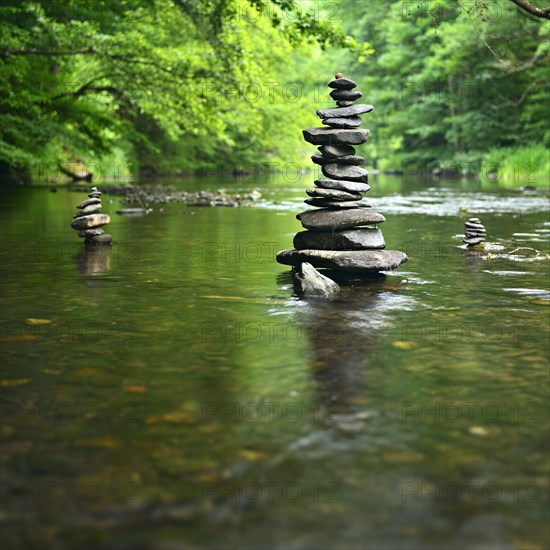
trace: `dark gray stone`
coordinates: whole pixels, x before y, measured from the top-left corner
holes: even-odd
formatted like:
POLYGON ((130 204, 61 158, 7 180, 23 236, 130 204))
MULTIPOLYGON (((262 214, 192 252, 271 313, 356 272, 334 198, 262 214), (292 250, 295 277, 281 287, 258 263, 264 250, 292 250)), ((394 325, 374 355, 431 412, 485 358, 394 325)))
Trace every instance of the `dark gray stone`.
POLYGON ((355 104, 349 107, 345 107, 322 109, 318 109, 316 112, 319 117, 323 119, 332 118, 347 118, 372 111, 375 108, 371 105, 365 104, 355 104))
POLYGON ((307 189, 306 192, 310 197, 323 198, 338 201, 356 201, 362 199, 362 195, 357 192, 348 192, 340 190, 329 189, 317 188, 307 189))
POLYGON ((347 230, 330 232, 304 231, 297 233, 293 242, 295 249, 338 250, 382 249, 386 247, 383 235, 380 229, 368 228, 347 230))
POLYGON ((305 199, 304 201, 306 204, 317 207, 332 208, 368 208, 372 207, 372 205, 363 200, 359 201, 332 201, 329 199, 317 198, 305 199))
POLYGON ((369 208, 342 209, 336 210, 328 209, 324 209, 311 210, 300 213, 296 217, 301 221, 303 228, 315 231, 325 231, 352 228, 358 226, 381 223, 385 221, 384 216, 369 208))
POLYGON ((333 128, 356 128, 361 126, 362 122, 361 118, 357 116, 346 118, 331 118, 322 120, 324 124, 333 128))
POLYGON ((90 237, 100 235, 104 233, 104 230, 100 228, 95 228, 91 229, 87 229, 81 230, 78 232, 78 236, 83 238, 88 237, 90 237))
POLYGON ((332 128, 318 127, 303 130, 304 140, 314 145, 332 145, 336 146, 347 145, 357 145, 365 143, 368 139, 369 135, 369 130, 360 128, 356 129, 338 129, 332 128))
POLYGON ((325 145, 318 148, 324 157, 329 158, 335 158, 354 155, 356 151, 354 147, 347 145, 339 146, 339 147, 331 145, 325 145))
POLYGON ((71 226, 72 228, 77 230, 98 227, 105 225, 110 223, 110 219, 109 215, 105 214, 93 214, 76 218, 72 221, 71 226))
POLYGON ((108 245, 112 244, 112 236, 108 234, 101 234, 103 235, 99 235, 88 237, 85 240, 85 244, 88 245, 108 245))
POLYGON ((479 224, 475 224, 467 222, 466 221, 465 228, 468 230, 481 230, 485 231, 485 227, 483 225, 479 224))
POLYGON ((485 238, 481 237, 473 237, 471 238, 464 238, 463 241, 466 244, 470 246, 479 244, 483 242, 485 238))
POLYGON ((366 183, 368 182, 368 172, 364 169, 356 166, 333 163, 322 166, 322 172, 326 177, 339 180, 344 180, 361 182, 366 183))
POLYGON ((294 288, 299 295, 305 297, 323 297, 327 298, 339 291, 340 287, 331 279, 318 272, 311 264, 304 262, 294 268, 293 272, 294 288))
POLYGON ((336 101, 336 105, 339 107, 348 107, 354 104, 354 102, 352 101, 336 101))
POLYGON ((343 191, 354 192, 367 192, 370 190, 370 186, 367 183, 348 181, 343 180, 325 179, 314 180, 314 184, 319 187, 326 189, 338 189, 343 191))
POLYGON ((75 218, 79 217, 93 214, 100 213, 102 209, 102 205, 100 204, 93 204, 85 207, 75 214, 75 218))
POLYGON ((75 208, 82 209, 90 205, 99 204, 101 204, 101 200, 98 198, 90 198, 77 205, 77 207, 75 208))
POLYGON ((350 90, 356 87, 358 85, 350 79, 342 77, 344 78, 338 78, 333 80, 329 82, 328 86, 331 88, 341 90, 350 90))
POLYGON ((362 97, 362 93, 358 90, 354 90, 334 89, 330 94, 331 98, 337 101, 343 101, 352 102, 362 97))
POLYGON ((320 267, 329 268, 352 272, 362 272, 369 273, 396 269, 400 265, 408 260, 407 256, 403 252, 390 250, 360 250, 340 251, 304 249, 306 250, 285 250, 277 253, 277 262, 287 265, 298 265, 304 262, 310 263, 315 267, 320 267))
POLYGON ((327 158, 323 156, 319 155, 313 155, 311 158, 314 163, 319 165, 323 165, 335 163, 337 164, 356 165, 360 165, 364 163, 364 158, 359 156, 351 155, 344 156, 336 158, 327 158))

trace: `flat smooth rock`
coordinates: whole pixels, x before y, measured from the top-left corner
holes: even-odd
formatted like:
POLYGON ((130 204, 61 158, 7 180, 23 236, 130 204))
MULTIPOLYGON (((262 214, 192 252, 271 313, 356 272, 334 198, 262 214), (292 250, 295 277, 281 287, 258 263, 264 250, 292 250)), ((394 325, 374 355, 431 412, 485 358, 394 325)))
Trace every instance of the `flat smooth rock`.
POLYGON ((329 145, 325 145, 318 148, 318 149, 324 157, 329 158, 337 158, 339 157, 355 155, 356 151, 355 148, 349 145, 337 146, 329 145))
POLYGON ((355 104, 348 107, 343 107, 323 109, 318 109, 316 112, 318 116, 322 119, 333 118, 347 118, 361 114, 370 112, 374 109, 373 105, 363 104, 355 104))
POLYGON ((76 218, 72 221, 71 226, 72 228, 77 230, 90 228, 99 227, 110 223, 110 219, 109 215, 105 214, 93 214, 76 218))
POLYGON ((348 192, 340 190, 329 189, 317 188, 306 189, 306 193, 311 197, 323 198, 338 201, 356 201, 362 199, 362 195, 357 192, 348 192))
POLYGON ((311 158, 314 163, 320 165, 324 165, 334 163, 340 164, 355 165, 360 165, 364 163, 364 158, 359 156, 354 155, 350 155, 334 158, 327 158, 323 156, 319 155, 313 155, 311 158))
POLYGON ((330 81, 328 85, 330 88, 342 90, 350 90, 356 87, 358 85, 352 80, 344 77, 342 78, 338 78, 330 81))
POLYGON ((485 239, 482 237, 473 237, 471 238, 464 238, 463 241, 465 244, 470 245, 474 245, 482 243, 485 239))
POLYGON ((326 177, 339 180, 344 180, 361 182, 366 183, 368 182, 368 172, 364 169, 356 166, 333 163, 322 166, 322 172, 326 177))
POLYGON ((330 93, 331 98, 337 101, 345 101, 352 102, 362 97, 363 94, 357 90, 335 89, 330 93))
POLYGON ((486 230, 484 226, 480 224, 475 224, 466 222, 465 227, 468 230, 481 230, 485 231, 486 230))
POLYGON ((293 244, 296 249, 337 250, 382 249, 386 247, 383 235, 379 228, 365 228, 363 229, 356 229, 330 232, 304 231, 297 233, 294 238, 293 244))
POLYGON ((93 214, 100 213, 102 209, 102 205, 100 204, 93 204, 85 207, 75 214, 74 218, 93 214))
POLYGON ((294 287, 298 295, 305 297, 323 297, 328 298, 337 292, 341 288, 333 280, 318 272, 311 264, 305 262, 294 268, 293 274, 294 287))
POLYGON ((100 235, 104 233, 104 230, 100 228, 94 228, 90 229, 86 229, 78 231, 78 236, 83 238, 88 237, 90 237, 100 235))
POLYGON ((365 143, 368 139, 370 130, 361 128, 355 129, 340 129, 332 128, 318 127, 303 130, 304 140, 314 145, 333 145, 337 146, 346 145, 357 145, 365 143))
POLYGON ((339 107, 348 107, 354 104, 354 102, 352 101, 336 101, 336 105, 339 107))
POLYGON ((348 181, 343 180, 325 179, 314 180, 314 184, 319 187, 326 189, 338 189, 343 191, 352 192, 368 192, 370 189, 370 187, 367 183, 348 181))
POLYGON ((276 258, 279 263, 287 265, 298 265, 304 262, 308 262, 315 267, 329 268, 351 272, 374 272, 391 270, 395 269, 408 260, 407 255, 403 252, 391 250, 355 250, 343 251, 321 250, 306 249, 302 250, 285 250, 278 253, 276 258))
POLYGON ((99 204, 101 204, 101 200, 98 198, 90 198, 77 205, 76 209, 82 209, 90 205, 99 204))
POLYGON ((466 232, 465 230, 465 237, 485 236, 486 236, 486 231, 474 230, 476 231, 471 230, 467 230, 466 232))
POLYGON ((319 198, 310 198, 303 201, 307 204, 311 206, 327 208, 371 208, 372 205, 363 200, 357 201, 333 201, 329 199, 319 198))
POLYGON ((108 234, 101 234, 103 235, 98 235, 86 238, 85 243, 87 245, 108 245, 112 244, 112 236, 108 234))
POLYGON ((356 128, 361 126, 362 122, 361 117, 357 116, 346 118, 333 118, 323 119, 322 123, 333 128, 345 128, 343 129, 352 128, 356 128))
POLYGON ((357 226, 367 225, 381 223, 385 221, 385 217, 369 208, 342 209, 336 210, 321 208, 323 209, 309 210, 296 215, 297 219, 301 221, 303 228, 315 231, 324 231, 353 228, 357 226))

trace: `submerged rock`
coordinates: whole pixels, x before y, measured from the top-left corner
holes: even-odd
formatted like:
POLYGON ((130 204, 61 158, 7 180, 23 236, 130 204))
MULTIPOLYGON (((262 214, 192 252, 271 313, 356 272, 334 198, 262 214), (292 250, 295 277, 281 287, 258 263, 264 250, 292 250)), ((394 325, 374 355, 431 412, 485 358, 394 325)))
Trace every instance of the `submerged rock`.
POLYGON ((300 295, 306 297, 330 297, 339 291, 340 287, 331 279, 318 272, 309 262, 302 263, 293 270, 293 278, 295 290, 300 295))

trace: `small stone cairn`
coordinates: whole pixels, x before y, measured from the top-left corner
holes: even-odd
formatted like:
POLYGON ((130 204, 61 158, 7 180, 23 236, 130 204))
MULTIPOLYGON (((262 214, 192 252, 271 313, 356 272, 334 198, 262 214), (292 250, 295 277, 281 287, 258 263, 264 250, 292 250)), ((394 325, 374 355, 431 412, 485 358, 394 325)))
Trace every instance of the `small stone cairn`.
POLYGON ((486 229, 478 218, 469 218, 469 220, 465 222, 465 231, 463 241, 468 247, 483 247, 486 235, 486 229))
POLYGON ((104 231, 101 227, 110 223, 110 219, 109 215, 100 213, 102 209, 101 200, 101 193, 96 186, 92 188, 88 199, 77 205, 78 212, 75 215, 71 223, 71 227, 78 231, 79 237, 84 238, 85 245, 108 245, 112 244, 112 236, 104 233, 104 231))
POLYGON ((325 177, 314 182, 316 187, 305 191, 310 196, 304 203, 319 208, 296 215, 306 230, 298 233, 294 238, 294 250, 284 250, 278 253, 276 258, 279 263, 296 267, 306 261, 315 267, 327 268, 337 271, 368 274, 395 269, 409 258, 401 251, 385 250, 384 237, 376 225, 385 221, 385 217, 374 211, 371 205, 363 201, 362 193, 369 191, 368 172, 360 166, 365 160, 356 154, 354 146, 366 143, 370 130, 360 128, 362 121, 359 115, 373 111, 373 105, 353 103, 363 95, 355 89, 357 84, 338 72, 328 85, 332 90, 330 95, 336 102, 337 108, 319 109, 317 113, 325 127, 310 128, 303 131, 304 139, 313 145, 317 145, 320 153, 312 156, 312 161, 320 166, 325 177))

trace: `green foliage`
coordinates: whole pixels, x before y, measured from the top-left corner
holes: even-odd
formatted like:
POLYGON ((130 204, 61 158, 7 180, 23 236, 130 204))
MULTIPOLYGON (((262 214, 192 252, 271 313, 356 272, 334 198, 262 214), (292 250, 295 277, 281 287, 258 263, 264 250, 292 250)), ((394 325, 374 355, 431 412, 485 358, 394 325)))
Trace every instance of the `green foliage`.
POLYGON ((497 181, 515 185, 538 186, 550 186, 550 153, 548 149, 541 144, 526 147, 510 148, 511 149, 501 148, 493 149, 484 155, 482 162, 482 174, 487 175, 492 173, 497 181))
POLYGON ((430 0, 422 3, 391 0, 124 0, 41 0, 27 1, 5 0, 0 7, 0 68, 1 72, 0 173, 45 175, 61 163, 100 163, 102 173, 127 173, 130 165, 163 174, 205 169, 238 170, 267 162, 276 168, 289 161, 308 166, 311 149, 302 139, 301 129, 319 124, 314 109, 328 101, 327 79, 338 70, 355 79, 375 110, 365 118, 372 136, 363 151, 368 165, 383 169, 419 164, 426 170, 456 164, 481 169, 503 148, 503 156, 550 146, 549 113, 550 98, 548 21, 530 16, 508 0, 430 0))
POLYGON ((0 57, 2 76, 2 113, 0 117, 0 167, 29 173, 45 162, 50 165, 105 156, 116 147, 136 157, 140 167, 155 166, 160 171, 224 165, 236 166, 286 156, 302 158, 295 145, 300 141, 300 126, 310 116, 304 106, 308 93, 300 90, 297 102, 288 102, 286 85, 300 81, 300 69, 292 54, 295 49, 306 55, 316 50, 315 44, 340 46, 364 56, 370 49, 346 36, 341 29, 290 0, 126 0, 115 2, 103 0, 4 1, 0 9, 0 57))
POLYGON ((359 12, 359 3, 346 0, 344 13, 351 15, 344 23, 345 28, 354 30, 356 38, 369 40, 376 53, 365 61, 354 61, 345 51, 332 54, 358 80, 368 102, 376 107, 367 120, 372 137, 364 152, 371 155, 369 162, 381 168, 398 168, 415 163, 429 169, 454 163, 477 164, 478 171, 486 151, 526 147, 550 146, 549 113, 550 100, 549 41, 550 22, 531 17, 507 0, 488 0, 484 2, 470 2, 463 0, 440 0, 428 2, 404 2, 393 0, 369 0, 369 8, 359 20, 353 16, 359 12))

